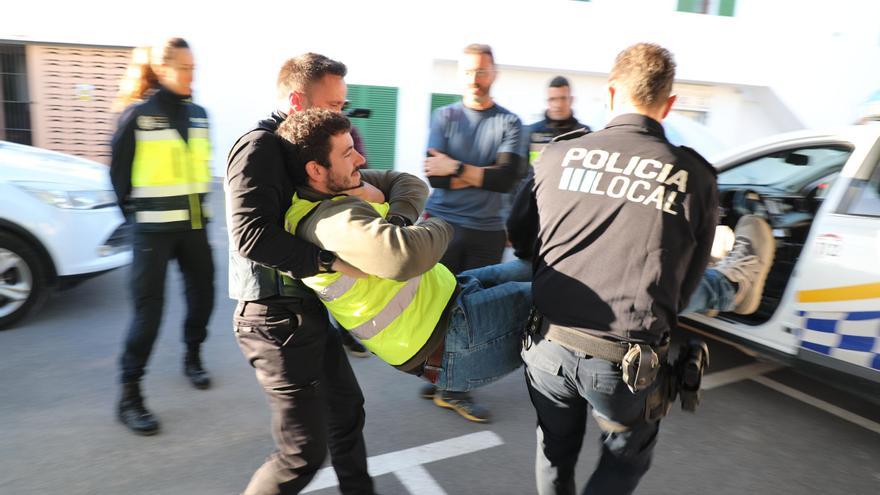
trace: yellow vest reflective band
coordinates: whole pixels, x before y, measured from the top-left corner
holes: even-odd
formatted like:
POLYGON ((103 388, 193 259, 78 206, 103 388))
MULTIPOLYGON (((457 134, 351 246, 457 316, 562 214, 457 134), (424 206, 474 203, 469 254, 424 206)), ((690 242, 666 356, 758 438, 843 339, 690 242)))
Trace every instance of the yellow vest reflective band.
MULTIPOLYGON (((438 263, 430 270, 419 276, 403 282, 371 276, 360 279, 354 279, 338 273, 319 274, 302 280, 309 288, 313 289, 336 320, 345 328, 361 340, 364 346, 383 360, 393 365, 402 365, 415 355, 425 344, 433 332, 457 284, 455 277, 447 268, 438 263)), ((286 230, 294 233, 298 224, 318 203, 300 199, 294 194, 292 205, 286 215, 286 230)), ((389 203, 370 203, 383 217, 387 215, 389 203)))
POLYGON ((176 129, 135 130, 135 153, 132 165, 132 186, 131 199, 136 211, 135 219, 138 224, 153 224, 161 229, 161 224, 187 225, 194 230, 204 228, 204 220, 210 216, 205 207, 205 194, 210 190, 211 174, 209 165, 211 152, 207 127, 190 127, 188 131, 188 141, 184 141, 176 129))
POLYGON ((534 143, 530 143, 529 150, 529 155, 528 157, 530 166, 533 166, 540 156, 544 148, 548 143, 536 143, 532 142, 534 143))

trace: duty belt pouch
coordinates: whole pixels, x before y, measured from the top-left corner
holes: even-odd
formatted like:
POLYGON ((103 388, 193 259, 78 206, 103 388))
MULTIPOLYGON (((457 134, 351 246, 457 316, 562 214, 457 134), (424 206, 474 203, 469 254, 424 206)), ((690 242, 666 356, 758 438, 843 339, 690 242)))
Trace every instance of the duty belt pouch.
POLYGON ((522 338, 522 343, 525 350, 529 349, 536 339, 536 336, 541 332, 542 317, 539 311, 533 306, 525 323, 522 338))
POLYGON ((650 346, 643 344, 631 344, 621 363, 622 377, 630 391, 634 393, 647 388, 653 384, 660 370, 660 358, 650 346))

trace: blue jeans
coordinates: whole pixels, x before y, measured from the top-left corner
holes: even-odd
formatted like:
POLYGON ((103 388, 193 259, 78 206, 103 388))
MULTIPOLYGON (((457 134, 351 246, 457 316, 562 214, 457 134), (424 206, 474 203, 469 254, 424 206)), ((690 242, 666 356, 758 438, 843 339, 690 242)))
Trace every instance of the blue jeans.
MULTIPOLYGON (((516 260, 509 262, 466 271, 457 277, 462 289, 451 310, 441 374, 436 387, 456 392, 468 391, 496 380, 513 371, 521 365, 520 352, 522 330, 532 304, 531 293, 532 267, 528 261, 516 260)), ((708 269, 682 314, 717 309, 723 311, 732 311, 735 288, 718 270, 708 269)))
POLYGON ((532 305, 531 290, 532 268, 528 262, 516 260, 509 262, 466 271, 457 277, 461 290, 451 310, 445 344, 445 353, 437 388, 455 392, 465 392, 492 382, 517 369, 522 363, 520 356, 522 330, 532 305))
POLYGON ((736 291, 733 285, 725 276, 715 269, 709 268, 704 273, 698 286, 692 295, 686 307, 680 314, 686 314, 694 312, 704 312, 708 310, 731 311, 735 308, 734 299, 736 291))
POLYGON ((547 340, 538 340, 522 351, 528 391, 538 417, 536 464, 537 491, 539 495, 575 495, 574 470, 586 430, 588 409, 592 406, 594 416, 601 429, 601 458, 583 493, 623 495, 633 493, 642 476, 649 470, 660 422, 644 420, 645 402, 653 387, 633 393, 624 384, 619 366, 609 361, 585 356, 547 340))

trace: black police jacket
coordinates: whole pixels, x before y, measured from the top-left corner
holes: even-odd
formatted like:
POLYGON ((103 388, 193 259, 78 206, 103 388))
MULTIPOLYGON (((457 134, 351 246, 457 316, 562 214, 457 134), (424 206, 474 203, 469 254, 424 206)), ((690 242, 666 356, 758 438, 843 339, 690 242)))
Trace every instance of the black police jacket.
POLYGON ((594 335, 656 345, 665 339, 706 268, 717 221, 718 197, 714 168, 695 151, 669 143, 659 122, 640 114, 626 114, 613 119, 605 129, 587 134, 577 132, 562 136, 545 148, 535 168, 535 198, 540 224, 533 290, 534 305, 553 323, 577 328, 594 335))
POLYGON ((241 136, 232 147, 227 159, 226 198, 230 253, 229 268, 229 294, 232 299, 251 301, 277 295, 314 299, 314 293, 301 285, 282 287, 276 270, 286 272, 297 279, 318 273, 318 247, 294 236, 284 229, 284 217, 294 193, 294 186, 285 164, 281 138, 273 134, 286 117, 282 112, 274 112, 266 119, 259 122, 255 128, 241 136))
POLYGON ((529 137, 529 151, 539 151, 556 137, 576 130, 583 129, 589 132, 591 130, 588 125, 583 124, 576 119, 573 114, 568 119, 558 120, 551 119, 545 112, 545 118, 528 126, 527 130, 529 137))
POLYGON ((136 146, 135 132, 138 128, 138 118, 143 117, 152 117, 167 122, 167 127, 176 130, 184 141, 188 140, 191 121, 199 119, 207 122, 207 114, 204 108, 193 103, 190 96, 182 96, 160 86, 158 90, 151 94, 145 101, 133 104, 126 108, 118 118, 117 127, 111 141, 111 160, 109 171, 112 185, 119 205, 126 217, 130 216, 134 208, 130 199, 132 189, 131 178, 136 146))

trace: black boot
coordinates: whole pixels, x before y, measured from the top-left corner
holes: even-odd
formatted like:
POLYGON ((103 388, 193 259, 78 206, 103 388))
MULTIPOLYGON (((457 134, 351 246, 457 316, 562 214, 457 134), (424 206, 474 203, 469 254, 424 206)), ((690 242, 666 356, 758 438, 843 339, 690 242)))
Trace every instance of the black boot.
POLYGON ((143 398, 140 392, 139 382, 123 383, 122 396, 119 403, 118 410, 118 419, 131 430, 135 433, 141 435, 153 435, 159 432, 159 423, 155 417, 145 408, 143 398))
POLYGON ((204 390, 210 387, 211 382, 207 372, 203 367, 201 362, 199 346, 189 346, 184 361, 184 373, 189 379, 192 384, 195 388, 204 390))

